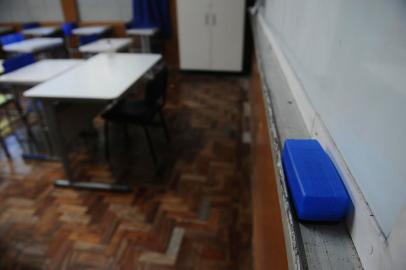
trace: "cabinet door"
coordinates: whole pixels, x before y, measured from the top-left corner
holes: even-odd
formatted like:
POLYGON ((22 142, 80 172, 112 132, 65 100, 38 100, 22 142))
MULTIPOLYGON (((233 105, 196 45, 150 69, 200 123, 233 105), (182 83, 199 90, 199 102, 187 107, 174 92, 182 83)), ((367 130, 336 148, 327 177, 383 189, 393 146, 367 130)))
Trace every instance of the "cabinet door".
POLYGON ((212 0, 212 16, 211 20, 212 28, 212 44, 211 49, 212 61, 211 59, 212 66, 212 70, 219 71, 242 71, 243 54, 245 13, 245 0, 212 0))
POLYGON ((198 70, 208 70, 211 68, 210 47, 211 34, 210 31, 210 6, 211 0, 177 0, 178 26, 179 45, 180 57, 180 65, 181 69, 198 70))

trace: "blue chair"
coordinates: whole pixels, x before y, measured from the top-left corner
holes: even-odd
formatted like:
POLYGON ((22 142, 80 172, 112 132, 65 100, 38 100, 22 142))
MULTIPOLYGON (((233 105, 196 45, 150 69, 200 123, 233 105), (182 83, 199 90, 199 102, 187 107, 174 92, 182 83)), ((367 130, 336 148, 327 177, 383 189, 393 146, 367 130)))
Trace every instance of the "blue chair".
POLYGON ((23 35, 20 33, 13 33, 15 34, 11 34, 5 35, 0 37, 0 44, 3 46, 14 43, 22 41, 25 39, 23 35))
MULTIPOLYGON (((35 62, 35 57, 31 54, 23 54, 7 59, 3 62, 4 72, 7 73, 14 71, 18 69, 26 66, 35 62)), ((34 142, 35 139, 30 127, 17 98, 18 97, 14 97, 7 95, 0 95, 0 100, 6 101, 0 103, 0 107, 5 107, 12 103, 13 103, 16 108, 20 118, 23 122, 24 125, 27 130, 28 135, 34 142)), ((2 147, 8 158, 10 158, 10 154, 4 141, 4 137, 0 138, 0 142, 2 147)), ((15 133, 16 138, 18 138, 15 133)))
POLYGON ((61 28, 63 32, 65 37, 71 37, 73 35, 72 32, 73 29, 77 28, 77 24, 76 23, 68 22, 67 23, 63 23, 61 27, 61 28))
POLYGON ((91 35, 82 36, 79 38, 79 42, 80 46, 82 45, 86 45, 86 44, 99 40, 101 36, 98 34, 95 34, 91 35))
POLYGON ((26 54, 21 54, 17 56, 7 59, 3 62, 4 72, 4 73, 8 73, 16 70, 31 64, 35 62, 35 58, 34 58, 33 54, 28 53, 26 54))
POLYGON ((12 95, 3 93, 4 92, 0 92, 0 110, 2 114, 2 116, 0 120, 0 143, 7 158, 10 159, 11 157, 6 141, 6 138, 10 135, 14 135, 19 143, 20 143, 20 141, 16 132, 15 121, 11 115, 10 111, 9 110, 9 106, 16 103, 16 101, 12 95))
POLYGON ((125 28, 128 29, 135 28, 133 26, 133 22, 131 21, 125 23, 125 28))
POLYGON ((31 23, 26 23, 22 25, 22 29, 24 30, 29 29, 40 27, 40 24, 37 22, 29 22, 31 23))

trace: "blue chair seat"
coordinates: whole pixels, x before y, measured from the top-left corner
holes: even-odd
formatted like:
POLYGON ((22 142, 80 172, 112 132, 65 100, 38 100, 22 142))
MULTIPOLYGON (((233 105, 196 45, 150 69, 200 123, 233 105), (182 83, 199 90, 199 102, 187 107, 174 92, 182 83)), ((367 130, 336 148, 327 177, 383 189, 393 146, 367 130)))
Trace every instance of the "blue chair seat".
POLYGON ((65 37, 71 37, 72 35, 72 30, 76 28, 77 28, 77 24, 72 22, 67 22, 69 23, 63 23, 61 27, 65 37))
POLYGON ((14 43, 22 41, 25 39, 23 35, 20 33, 13 33, 15 34, 11 34, 5 35, 0 37, 0 42, 2 46, 3 46, 14 43))
POLYGON ((85 45, 98 40, 101 36, 98 34, 94 34, 92 35, 80 36, 79 40, 79 44, 81 45, 85 45))
POLYGON ((7 59, 3 62, 4 72, 4 73, 8 73, 16 70, 23 67, 31 64, 35 62, 35 59, 33 55, 29 53, 25 54, 23 54, 7 59))

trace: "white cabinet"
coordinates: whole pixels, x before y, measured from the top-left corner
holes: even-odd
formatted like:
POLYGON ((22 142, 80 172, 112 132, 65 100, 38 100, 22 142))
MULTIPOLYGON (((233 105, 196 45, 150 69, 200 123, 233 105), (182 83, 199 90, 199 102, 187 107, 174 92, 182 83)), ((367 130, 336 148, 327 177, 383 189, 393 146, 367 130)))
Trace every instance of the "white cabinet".
POLYGON ((177 0, 178 26, 179 45, 180 55, 180 69, 191 70, 225 71, 238 72, 242 70, 243 62, 244 29, 245 21, 245 0, 177 0))

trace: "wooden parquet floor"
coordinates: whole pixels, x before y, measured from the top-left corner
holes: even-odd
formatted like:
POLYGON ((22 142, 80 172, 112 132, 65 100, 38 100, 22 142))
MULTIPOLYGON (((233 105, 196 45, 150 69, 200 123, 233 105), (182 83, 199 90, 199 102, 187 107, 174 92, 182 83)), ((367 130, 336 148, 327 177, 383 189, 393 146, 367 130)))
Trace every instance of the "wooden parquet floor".
POLYGON ((97 136, 87 138, 77 145, 72 157, 78 176, 87 180, 100 179, 109 182, 114 174, 134 187, 134 192, 121 194, 57 188, 53 186, 53 180, 63 176, 61 165, 55 162, 25 161, 18 156, 21 150, 12 137, 6 139, 13 156, 13 162, 8 162, 2 152, 0 166, 0 269, 122 269, 155 270, 186 269, 184 270, 252 269, 251 248, 250 147, 242 143, 243 103, 246 96, 245 79, 233 76, 215 76, 177 73, 172 76, 165 113, 173 141, 168 145, 159 127, 154 128, 153 139, 160 158, 160 169, 157 174, 154 169, 142 131, 131 127, 129 140, 124 139, 121 127, 113 127, 113 163, 111 167, 103 160, 97 136))

